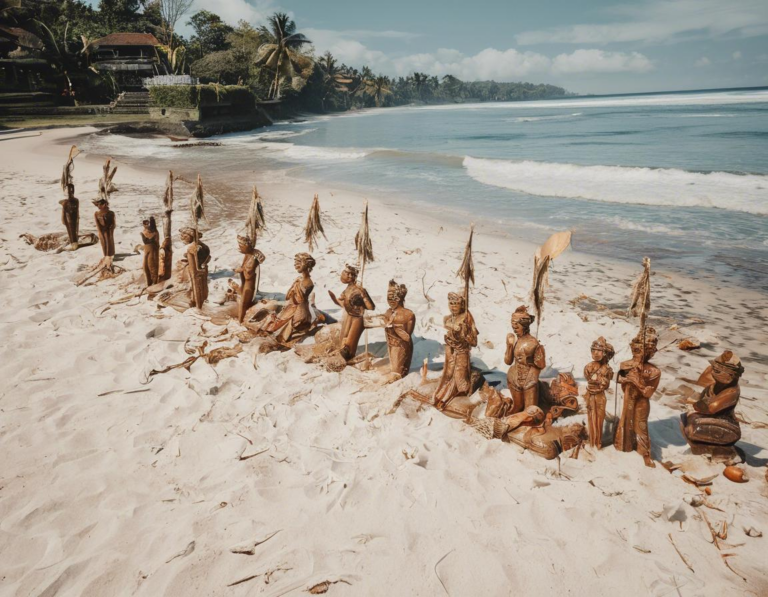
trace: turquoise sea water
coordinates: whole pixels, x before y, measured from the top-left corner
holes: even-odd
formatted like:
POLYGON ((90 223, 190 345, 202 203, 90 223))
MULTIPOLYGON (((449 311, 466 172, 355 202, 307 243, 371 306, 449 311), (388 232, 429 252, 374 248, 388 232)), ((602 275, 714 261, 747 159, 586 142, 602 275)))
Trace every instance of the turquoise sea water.
POLYGON ((297 177, 336 187, 346 187, 373 196, 387 196, 539 243, 555 230, 572 229, 576 250, 639 262, 641 255, 650 255, 658 266, 691 274, 722 276, 737 284, 768 291, 768 90, 752 90, 529 102, 393 108, 301 120, 258 131, 221 137, 222 147, 177 150, 165 139, 131 139, 102 137, 95 141, 100 150, 164 167, 163 161, 183 157, 185 164, 226 180, 236 172, 257 172, 270 178, 297 177))

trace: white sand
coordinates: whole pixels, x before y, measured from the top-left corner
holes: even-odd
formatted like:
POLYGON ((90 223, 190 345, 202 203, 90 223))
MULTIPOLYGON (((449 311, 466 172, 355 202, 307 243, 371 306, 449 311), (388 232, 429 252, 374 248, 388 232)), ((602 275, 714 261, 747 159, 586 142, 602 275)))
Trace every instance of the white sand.
MULTIPOLYGON (((671 345, 654 358, 664 375, 650 415, 654 458, 679 463, 696 478, 720 473, 722 468, 690 455, 678 428, 681 377, 696 378, 710 358, 731 347, 746 363, 739 414, 750 423, 741 425, 750 483, 737 485, 718 475, 706 507, 688 504, 702 492, 661 467, 647 469, 638 455, 617 453, 613 448, 549 462, 498 441, 488 441, 463 424, 429 409, 402 408, 388 416, 393 401, 419 376, 379 389, 362 372, 329 373, 290 354, 256 355, 253 347, 213 368, 203 362, 144 381, 149 370, 185 360, 184 340, 216 336, 222 329, 194 314, 160 310, 145 298, 109 306, 142 265, 136 253, 141 216, 159 212, 163 173, 137 172, 120 165, 116 178, 117 249, 127 273, 111 281, 78 288, 71 282, 81 268, 99 261, 99 246, 56 255, 38 252, 17 237, 23 232, 39 233, 60 230, 58 178, 67 147, 54 143, 88 129, 0 136, 0 272, 0 330, 3 339, 0 378, 0 596, 297 595, 327 579, 330 595, 768 595, 768 539, 746 536, 749 526, 768 534, 766 401, 768 382, 764 342, 767 311, 765 297, 745 291, 712 292, 707 283, 659 273, 653 278, 655 320, 663 347, 688 334, 707 343, 696 353, 683 353, 671 345), (713 546, 704 516, 718 529, 727 522, 727 539, 713 546), (269 538, 246 556, 229 550, 269 538)), ((415 370, 427 354, 438 371, 447 292, 452 289, 467 232, 380 201, 370 202, 375 261, 366 272, 365 284, 383 312, 387 281, 393 277, 409 286, 407 304, 417 314, 415 370)), ((639 268, 569 252, 556 261, 540 334, 550 365, 545 377, 572 369, 579 380, 593 340, 602 334, 618 348, 614 368, 626 355, 637 325, 610 313, 624 308, 631 283, 639 268), (596 300, 571 304, 582 293, 596 300)), ((342 290, 337 277, 345 261, 352 261, 361 198, 290 184, 261 186, 270 228, 258 245, 266 255, 261 290, 284 293, 293 279, 292 254, 305 249, 298 241, 312 194, 319 191, 329 240, 314 253, 317 306, 335 314, 326 290, 342 290)), ((487 235, 476 235, 476 282, 470 304, 481 334, 472 362, 504 378, 503 349, 512 310, 527 301, 533 246, 487 235)), ((218 225, 204 234, 213 252, 211 295, 224 290, 231 269, 239 264, 233 227, 214 217, 218 225)), ((81 230, 92 229, 92 206, 101 162, 82 156, 74 172, 81 204, 81 230)), ((188 187, 179 184, 175 229, 184 224, 188 187)), ((371 348, 383 353, 383 333, 371 332, 371 348)))

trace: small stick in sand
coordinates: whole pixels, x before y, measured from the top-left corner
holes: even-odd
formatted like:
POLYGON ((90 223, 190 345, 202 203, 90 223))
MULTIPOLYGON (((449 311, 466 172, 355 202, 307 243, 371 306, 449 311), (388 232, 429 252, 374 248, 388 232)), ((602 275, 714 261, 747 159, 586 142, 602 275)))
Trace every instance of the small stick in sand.
POLYGON ((695 571, 691 564, 688 561, 681 552, 675 543, 671 534, 671 532, 668 537, 672 545, 679 556, 683 562, 688 568, 691 572, 695 573, 695 571))

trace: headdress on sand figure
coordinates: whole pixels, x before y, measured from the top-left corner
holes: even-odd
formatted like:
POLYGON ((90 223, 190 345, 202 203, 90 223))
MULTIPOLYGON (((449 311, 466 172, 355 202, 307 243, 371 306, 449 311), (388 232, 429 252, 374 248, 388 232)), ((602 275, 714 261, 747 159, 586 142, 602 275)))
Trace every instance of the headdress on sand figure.
POLYGON ((302 264, 307 266, 310 271, 315 267, 316 263, 315 259, 313 258, 311 254, 305 252, 301 252, 296 254, 294 259, 302 264))
POLYGON ((399 284, 394 280, 390 280, 388 286, 388 296, 392 296, 398 300, 402 302, 405 298, 407 294, 407 287, 403 284, 399 284))
POLYGON ((527 306, 518 306, 511 316, 512 323, 520 322, 523 326, 530 327, 535 320, 536 319, 535 315, 531 314, 527 311, 527 306))
POLYGON ((658 342, 658 336, 655 328, 651 327, 646 327, 644 331, 642 330, 633 338, 630 344, 635 345, 639 344, 643 344, 643 340, 645 342, 645 346, 655 348, 658 342))
POLYGON ((740 376, 744 372, 744 368, 739 358, 730 351, 725 351, 721 355, 709 362, 714 366, 712 367, 719 366, 724 367, 736 373, 740 376))
MULTIPOLYGON (((183 236, 189 236, 194 238, 195 234, 195 229, 191 227, 183 227, 179 229, 179 234, 183 236)), ((197 235, 198 239, 203 237, 203 233, 198 231, 197 235)))
POLYGON ((453 292, 449 292, 448 297, 448 301, 450 305, 460 305, 465 308, 465 300, 463 295, 458 293, 453 292))
POLYGON ((604 337, 600 336, 598 339, 593 342, 591 346, 591 350, 598 350, 603 352, 608 360, 614 357, 615 351, 612 345, 606 341, 604 337))
POLYGON ((347 264, 346 264, 344 269, 343 271, 350 275, 353 279, 357 279, 359 272, 359 268, 353 265, 347 264))

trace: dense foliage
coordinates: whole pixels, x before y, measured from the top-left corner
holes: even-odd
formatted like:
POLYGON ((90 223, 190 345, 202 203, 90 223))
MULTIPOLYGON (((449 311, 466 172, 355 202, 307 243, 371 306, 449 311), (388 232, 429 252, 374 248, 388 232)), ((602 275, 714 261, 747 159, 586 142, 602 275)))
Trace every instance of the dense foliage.
MULTIPOLYGON (((95 8, 83 0, 22 0, 22 6, 0 12, 0 23, 25 29, 37 35, 43 43, 42 55, 48 59, 58 75, 80 100, 106 95, 112 98, 121 91, 108 74, 98 72, 92 65, 91 44, 100 37, 113 32, 144 32, 154 34, 164 43, 155 50, 170 73, 188 73, 200 78, 201 82, 228 86, 239 85, 248 87, 259 100, 279 99, 287 109, 326 112, 378 106, 382 107, 418 103, 512 101, 548 98, 568 95, 564 89, 552 85, 487 81, 464 82, 451 75, 440 78, 417 72, 405 77, 393 78, 374 73, 367 67, 355 68, 339 63, 329 52, 317 57, 311 44, 288 15, 277 12, 260 28, 241 20, 234 28, 211 11, 201 10, 187 17, 175 15, 192 27, 194 34, 188 41, 174 31, 176 23, 168 23, 164 18, 174 0, 101 0, 95 8)), ((178 90, 159 91, 153 89, 152 94, 166 94, 164 105, 190 106, 202 98, 207 101, 208 86, 186 92, 178 90), (198 92, 197 101, 191 96, 198 92)), ((182 13, 188 10, 192 2, 175 0, 182 13)))
POLYGON ((227 86, 214 84, 206 85, 182 85, 154 86, 149 89, 153 104, 157 107, 191 109, 222 104, 228 104, 233 106, 235 112, 246 112, 254 109, 255 97, 247 86, 227 86))

